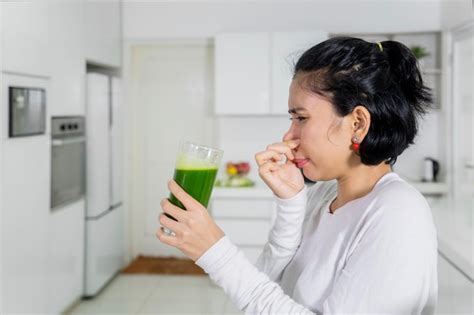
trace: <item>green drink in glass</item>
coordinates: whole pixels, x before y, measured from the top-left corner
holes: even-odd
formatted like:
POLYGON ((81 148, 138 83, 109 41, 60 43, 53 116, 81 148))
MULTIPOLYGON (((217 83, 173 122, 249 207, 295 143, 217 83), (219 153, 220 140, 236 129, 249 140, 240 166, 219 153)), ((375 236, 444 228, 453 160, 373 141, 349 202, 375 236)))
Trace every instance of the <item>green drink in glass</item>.
MULTIPOLYGON (((222 150, 217 149, 185 141, 187 142, 181 142, 178 151, 175 170, 173 178, 177 183, 181 187, 190 195, 205 207, 207 208, 218 170, 223 154, 222 150)), ((170 194, 169 201, 184 210, 186 210, 183 204, 172 194, 170 194)), ((166 216, 175 219, 168 215, 166 216)))

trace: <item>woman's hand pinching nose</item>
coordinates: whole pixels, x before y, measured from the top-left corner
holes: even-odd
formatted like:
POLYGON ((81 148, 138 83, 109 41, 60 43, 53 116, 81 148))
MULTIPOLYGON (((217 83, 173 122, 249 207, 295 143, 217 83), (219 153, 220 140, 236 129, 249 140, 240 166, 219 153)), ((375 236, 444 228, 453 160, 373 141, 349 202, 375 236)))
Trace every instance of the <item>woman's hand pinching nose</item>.
POLYGON ((292 162, 295 158, 293 151, 295 149, 299 146, 300 142, 299 140, 289 140, 278 143, 275 143, 268 146, 265 151, 257 153, 255 156, 256 161, 259 167, 259 175, 276 196, 284 199, 289 198, 297 194, 304 186, 304 178, 297 166, 292 162))

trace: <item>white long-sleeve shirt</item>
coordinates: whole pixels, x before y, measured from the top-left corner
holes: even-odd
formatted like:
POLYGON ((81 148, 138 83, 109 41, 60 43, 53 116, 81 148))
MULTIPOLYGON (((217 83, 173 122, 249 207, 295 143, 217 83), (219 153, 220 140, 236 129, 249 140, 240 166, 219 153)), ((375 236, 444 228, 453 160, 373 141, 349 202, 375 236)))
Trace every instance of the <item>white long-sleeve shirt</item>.
POLYGON ((277 217, 269 235, 269 239, 255 266, 251 264, 241 251, 225 236, 218 241, 195 262, 209 274, 212 280, 223 288, 238 308, 252 314, 433 314, 437 299, 437 237, 429 205, 420 193, 395 173, 391 172, 384 175, 376 184, 370 193, 347 203, 331 214, 328 207, 337 194, 337 180, 316 183, 310 188, 305 188, 293 198, 284 200, 277 198, 277 217))

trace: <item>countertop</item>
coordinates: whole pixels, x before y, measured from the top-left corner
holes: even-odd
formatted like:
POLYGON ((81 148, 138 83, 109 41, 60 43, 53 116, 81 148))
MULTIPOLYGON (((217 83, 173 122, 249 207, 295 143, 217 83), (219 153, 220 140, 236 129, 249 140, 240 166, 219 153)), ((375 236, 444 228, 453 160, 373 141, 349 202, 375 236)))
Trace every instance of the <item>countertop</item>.
MULTIPOLYGON (((255 187, 215 187, 212 194, 213 198, 219 198, 217 199, 228 198, 272 198, 273 194, 269 188, 261 180, 257 180, 255 187)), ((421 182, 407 181, 423 194, 444 194, 448 192, 448 186, 444 183, 439 182, 433 183, 421 182)))

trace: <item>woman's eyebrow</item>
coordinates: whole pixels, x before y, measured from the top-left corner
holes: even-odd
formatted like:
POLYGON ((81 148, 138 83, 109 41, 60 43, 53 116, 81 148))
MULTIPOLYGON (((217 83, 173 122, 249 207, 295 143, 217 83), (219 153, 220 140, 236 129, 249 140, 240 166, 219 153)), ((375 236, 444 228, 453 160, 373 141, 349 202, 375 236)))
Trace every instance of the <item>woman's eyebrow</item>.
POLYGON ((293 108, 288 110, 288 113, 291 114, 296 114, 297 112, 301 112, 306 111, 306 109, 301 107, 297 107, 299 108, 293 108))

